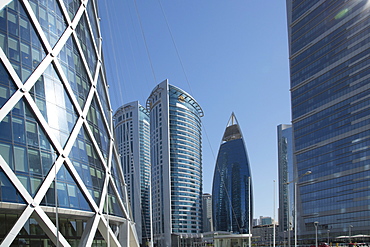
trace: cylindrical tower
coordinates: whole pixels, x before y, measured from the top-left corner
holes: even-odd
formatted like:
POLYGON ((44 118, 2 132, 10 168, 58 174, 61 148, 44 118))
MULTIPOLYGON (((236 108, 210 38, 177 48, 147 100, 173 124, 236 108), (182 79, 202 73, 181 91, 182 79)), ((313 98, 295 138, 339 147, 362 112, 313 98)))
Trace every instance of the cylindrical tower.
POLYGON ((201 150, 202 146, 201 137, 201 122, 200 118, 204 115, 201 108, 194 98, 184 91, 174 86, 168 84, 167 79, 155 87, 147 101, 147 108, 150 112, 151 122, 151 144, 152 178, 153 216, 153 223, 154 239, 158 246, 171 246, 171 239, 190 237, 201 232, 202 217, 201 213, 202 183, 202 167, 201 150))

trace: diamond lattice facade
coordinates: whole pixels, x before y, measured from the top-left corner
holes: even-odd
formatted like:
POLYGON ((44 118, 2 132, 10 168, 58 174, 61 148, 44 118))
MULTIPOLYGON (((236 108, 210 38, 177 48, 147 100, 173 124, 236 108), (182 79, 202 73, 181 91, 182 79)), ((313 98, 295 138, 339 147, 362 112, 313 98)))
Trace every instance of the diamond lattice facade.
POLYGON ((102 49, 96 1, 64 0, 6 0, 0 2, 0 176, 1 183, 0 194, 0 238, 2 246, 16 245, 39 246, 107 246, 137 246, 138 240, 130 216, 124 179, 114 142, 112 128, 112 117, 103 64, 102 49))

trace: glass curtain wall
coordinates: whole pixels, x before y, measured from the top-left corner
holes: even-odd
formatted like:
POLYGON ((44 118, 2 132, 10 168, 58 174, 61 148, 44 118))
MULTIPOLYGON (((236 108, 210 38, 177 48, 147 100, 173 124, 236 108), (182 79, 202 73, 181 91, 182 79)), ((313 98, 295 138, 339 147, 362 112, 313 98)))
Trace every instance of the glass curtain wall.
POLYGON ((1 1, 0 18, 0 188, 0 240, 3 246, 15 245, 42 246, 54 245, 71 246, 111 245, 115 246, 132 241, 133 246, 137 242, 128 211, 123 175, 113 141, 111 112, 101 55, 101 41, 96 1, 62 0, 13 0, 1 1), (128 229, 129 238, 123 229, 128 229))

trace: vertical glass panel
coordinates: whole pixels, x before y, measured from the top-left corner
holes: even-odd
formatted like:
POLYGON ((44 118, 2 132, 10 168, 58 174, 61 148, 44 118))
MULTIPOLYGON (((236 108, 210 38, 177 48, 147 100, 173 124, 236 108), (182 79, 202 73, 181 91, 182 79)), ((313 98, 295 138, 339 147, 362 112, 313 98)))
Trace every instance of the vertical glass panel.
POLYGON ((83 64, 81 57, 74 40, 71 36, 66 43, 66 44, 62 49, 58 56, 58 58, 62 66, 65 75, 74 93, 74 94, 80 105, 82 109, 83 108, 92 83, 89 82, 89 78, 87 74, 86 69, 83 64))
POLYGON ((31 187, 31 194, 34 196, 36 193, 41 184, 42 180, 43 179, 39 178, 31 177, 30 181, 31 187))
POLYGON ((87 118, 89 125, 90 128, 94 135, 94 137, 99 146, 102 151, 105 158, 106 160, 108 155, 109 135, 107 129, 103 120, 104 119, 99 106, 95 97, 94 97, 90 108, 88 113, 87 118))
POLYGON ((14 83, 10 75, 9 75, 2 62, 0 60, 0 108, 3 106, 10 97, 16 90, 14 83))
POLYGON ((41 175, 42 173, 41 165, 41 161, 40 152, 37 150, 28 148, 28 157, 30 173, 34 174, 38 174, 41 175))
POLYGON ((27 159, 26 150, 24 147, 18 146, 14 146, 14 152, 15 170, 18 171, 25 172, 27 171, 28 173, 28 164, 27 159))
POLYGON ((35 122, 27 121, 26 122, 27 141, 27 144, 33 146, 37 147, 39 145, 38 136, 37 126, 35 122))
POLYGON ((55 182, 53 181, 41 203, 41 205, 48 206, 49 206, 55 207, 55 182))
POLYGON ((58 181, 57 184, 57 191, 58 205, 61 207, 69 207, 69 200, 68 195, 67 188, 66 184, 58 181))
POLYGON ((54 162, 55 158, 56 158, 54 154, 42 151, 41 154, 42 167, 42 171, 44 176, 48 176, 47 175, 51 167, 54 162))
POLYGON ((74 144, 71 152, 69 156, 77 170, 82 172, 79 173, 86 186, 89 190, 92 196, 95 200, 98 205, 100 201, 100 196, 96 197, 94 190, 100 195, 102 194, 102 187, 104 183, 105 176, 103 165, 97 154, 95 149, 89 137, 85 133, 84 128, 82 128, 78 136, 78 138, 74 144), (102 176, 96 176, 98 170, 102 176))
POLYGON ((5 161, 10 167, 14 168, 13 165, 13 152, 12 145, 7 143, 0 143, 0 154, 5 161))
POLYGON ((86 60, 88 64, 92 77, 94 77, 95 73, 96 66, 97 60, 97 56, 96 52, 89 29, 87 19, 85 13, 81 18, 81 19, 79 23, 76 28, 77 36, 80 42, 80 47, 81 45, 86 60))
POLYGON ((17 175, 17 176, 19 180, 22 184, 26 190, 30 192, 30 190, 29 177, 21 175, 17 175))
POLYGON ((102 77, 102 72, 100 72, 98 79, 97 86, 97 90, 100 101, 102 105, 103 111, 109 125, 111 124, 111 114, 109 105, 109 101, 107 95, 107 89, 102 77))
MULTIPOLYGON (((94 5, 93 7, 94 2, 89 0, 87 8, 88 16, 91 26, 93 33, 93 35, 95 39, 95 43, 99 46, 99 42, 98 44, 99 38, 99 32, 98 25, 96 20, 97 20, 94 10, 94 5)), ((96 5, 95 7, 97 7, 96 5)))
POLYGON ((21 116, 23 117, 25 113, 24 110, 24 99, 22 98, 14 107, 12 110, 12 114, 15 115, 21 116))
POLYGON ((112 164, 111 169, 113 180, 117 188, 119 195, 119 196, 126 204, 126 197, 124 193, 124 184, 120 171, 118 167, 118 163, 115 156, 113 154, 112 160, 112 164))
POLYGON ((11 142, 12 140, 12 132, 10 118, 11 120, 10 116, 6 116, 0 123, 0 140, 11 142))

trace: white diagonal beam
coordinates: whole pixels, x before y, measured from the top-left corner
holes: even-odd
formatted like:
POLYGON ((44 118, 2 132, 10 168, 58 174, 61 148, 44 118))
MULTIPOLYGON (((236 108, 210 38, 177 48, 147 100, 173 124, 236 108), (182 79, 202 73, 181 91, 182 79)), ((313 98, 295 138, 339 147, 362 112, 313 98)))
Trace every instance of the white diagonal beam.
POLYGON ((33 217, 35 218, 39 225, 50 239, 56 246, 65 247, 69 247, 70 245, 66 239, 64 237, 58 230, 54 224, 47 215, 41 208, 40 206, 36 206, 34 212, 33 217))
POLYGON ((10 231, 6 236, 2 242, 0 246, 0 247, 4 247, 11 246, 15 238, 16 238, 23 227, 24 225, 30 217, 34 210, 34 208, 30 206, 29 204, 20 216, 15 224, 10 231))
POLYGON ((92 245, 97 230, 100 219, 99 215, 97 214, 94 216, 88 221, 84 231, 80 240, 79 247, 93 246, 92 245))
POLYGON ((102 235, 105 240, 110 247, 119 247, 121 246, 119 242, 119 241, 110 227, 106 219, 105 219, 101 214, 100 219, 98 226, 99 231, 102 235))

